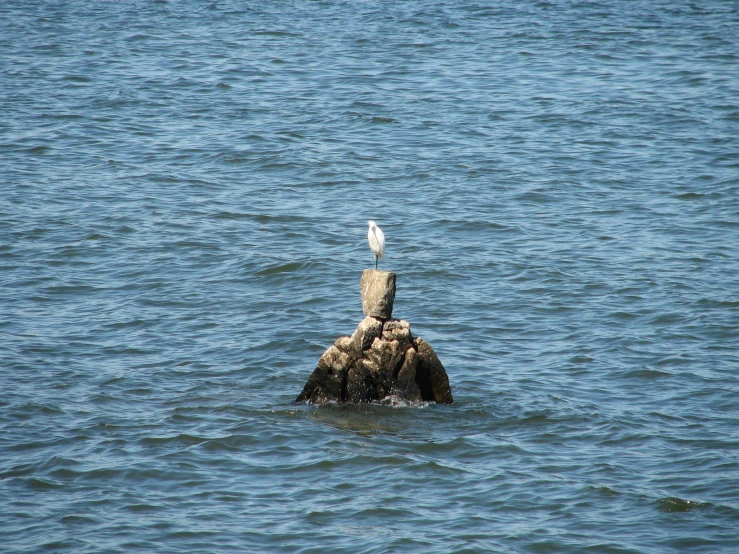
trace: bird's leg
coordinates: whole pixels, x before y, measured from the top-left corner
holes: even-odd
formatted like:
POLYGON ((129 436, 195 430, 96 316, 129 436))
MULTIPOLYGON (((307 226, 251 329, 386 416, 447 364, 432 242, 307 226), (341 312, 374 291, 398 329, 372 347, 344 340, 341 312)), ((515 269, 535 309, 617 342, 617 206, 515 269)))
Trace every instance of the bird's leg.
POLYGON ((379 331, 377 338, 380 339, 382 338, 383 331, 384 325, 384 320, 381 320, 381 323, 379 331))
POLYGON ((376 270, 378 267, 378 258, 376 255, 376 270))

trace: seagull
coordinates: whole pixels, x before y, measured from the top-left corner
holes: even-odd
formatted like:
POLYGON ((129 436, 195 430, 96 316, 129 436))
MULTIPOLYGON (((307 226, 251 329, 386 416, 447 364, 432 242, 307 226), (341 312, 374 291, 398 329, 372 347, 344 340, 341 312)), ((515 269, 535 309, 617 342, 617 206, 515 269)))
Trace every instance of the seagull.
POLYGON ((368 239, 370 247, 376 258, 376 270, 377 268, 379 259, 382 259, 384 255, 385 239, 383 232, 376 224, 374 220, 369 220, 368 223, 369 227, 368 234, 368 239))

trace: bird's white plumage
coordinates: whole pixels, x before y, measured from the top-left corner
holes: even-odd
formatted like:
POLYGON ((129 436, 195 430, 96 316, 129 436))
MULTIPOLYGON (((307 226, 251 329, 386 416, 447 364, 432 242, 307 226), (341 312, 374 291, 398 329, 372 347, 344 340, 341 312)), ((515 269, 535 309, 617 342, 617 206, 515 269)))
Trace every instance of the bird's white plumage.
POLYGON ((384 257, 385 239, 383 232, 376 224, 374 220, 369 220, 368 223, 369 227, 368 234, 368 239, 370 247, 376 258, 376 268, 377 266, 377 261, 384 257))

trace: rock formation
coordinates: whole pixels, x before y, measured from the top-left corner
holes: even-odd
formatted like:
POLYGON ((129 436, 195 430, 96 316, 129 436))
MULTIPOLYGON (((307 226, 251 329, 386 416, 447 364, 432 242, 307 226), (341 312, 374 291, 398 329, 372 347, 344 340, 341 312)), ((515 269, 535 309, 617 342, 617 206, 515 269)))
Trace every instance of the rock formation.
POLYGON ((396 274, 369 268, 363 272, 360 284, 363 310, 366 316, 350 337, 341 337, 325 351, 296 401, 306 401, 311 403, 342 402, 360 403, 380 400, 392 395, 410 401, 434 401, 438 403, 452 403, 453 399, 446 372, 431 346, 419 337, 414 338, 410 331, 410 324, 405 320, 392 319, 392 311, 396 288, 396 274))

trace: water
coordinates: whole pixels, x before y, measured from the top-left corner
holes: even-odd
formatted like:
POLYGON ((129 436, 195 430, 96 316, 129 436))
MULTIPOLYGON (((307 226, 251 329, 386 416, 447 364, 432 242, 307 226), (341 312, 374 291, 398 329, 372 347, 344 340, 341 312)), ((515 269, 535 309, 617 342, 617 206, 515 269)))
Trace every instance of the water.
POLYGON ((682 2, 224 2, 25 2, 0 5, 0 426, 0 550, 10 552, 440 552, 733 552, 739 538, 739 6, 726 1, 682 2), (365 240, 367 219, 377 219, 388 240, 383 268, 399 274, 395 312, 431 343, 449 372, 455 405, 307 406, 293 403, 323 350, 362 320, 358 277, 375 262, 365 240))

